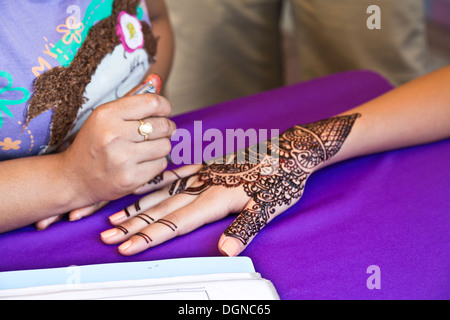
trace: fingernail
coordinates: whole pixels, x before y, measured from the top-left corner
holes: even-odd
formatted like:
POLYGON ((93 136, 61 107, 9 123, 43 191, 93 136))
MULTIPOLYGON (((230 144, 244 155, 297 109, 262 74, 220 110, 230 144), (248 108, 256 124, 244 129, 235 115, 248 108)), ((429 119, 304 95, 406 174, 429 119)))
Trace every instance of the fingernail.
POLYGON ((69 220, 70 222, 74 222, 80 220, 82 217, 82 215, 78 212, 74 213, 71 213, 69 216, 69 220))
POLYGON ((112 228, 114 229, 107 230, 101 233, 101 237, 104 239, 107 239, 115 236, 116 234, 117 236, 118 230, 116 228, 112 228))
POLYGON ((76 209, 70 212, 69 217, 69 221, 76 221, 82 218, 83 214, 85 214, 87 210, 86 208, 82 208, 80 209, 76 209))
POLYGON ((46 221, 44 222, 40 222, 37 224, 36 225, 37 230, 39 231, 43 231, 48 227, 49 223, 46 221))
POLYGON ((114 223, 122 220, 126 218, 127 216, 126 212, 123 210, 114 214, 109 217, 109 220, 114 223))
POLYGON ((118 249, 121 251, 125 251, 132 245, 132 241, 130 240, 127 241, 120 245, 118 249))
POLYGON ((227 256, 232 257, 237 256, 240 248, 238 243, 235 240, 231 239, 226 239, 224 243, 221 248, 222 252, 226 254, 227 256))

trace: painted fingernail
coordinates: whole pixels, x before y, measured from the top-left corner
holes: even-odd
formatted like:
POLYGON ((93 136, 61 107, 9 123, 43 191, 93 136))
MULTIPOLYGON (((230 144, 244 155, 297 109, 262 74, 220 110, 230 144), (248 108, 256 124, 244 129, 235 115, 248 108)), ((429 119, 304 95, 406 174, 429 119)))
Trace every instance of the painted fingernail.
POLYGON ((238 243, 235 240, 231 239, 226 239, 224 243, 221 248, 222 252, 226 254, 227 256, 232 257, 237 256, 240 248, 238 243))
POLYGON ((122 220, 126 218, 127 216, 126 212, 123 210, 114 214, 109 217, 109 220, 114 223, 122 220))
POLYGON ((121 251, 126 251, 130 246, 131 248, 132 243, 132 242, 133 241, 129 240, 120 245, 118 249, 121 251))
POLYGON ((101 233, 101 237, 104 239, 108 239, 117 235, 118 234, 118 230, 116 228, 112 228, 114 229, 107 230, 101 233))
POLYGON ((82 217, 82 213, 81 213, 78 211, 74 212, 73 212, 69 214, 69 221, 74 222, 80 220, 82 217))

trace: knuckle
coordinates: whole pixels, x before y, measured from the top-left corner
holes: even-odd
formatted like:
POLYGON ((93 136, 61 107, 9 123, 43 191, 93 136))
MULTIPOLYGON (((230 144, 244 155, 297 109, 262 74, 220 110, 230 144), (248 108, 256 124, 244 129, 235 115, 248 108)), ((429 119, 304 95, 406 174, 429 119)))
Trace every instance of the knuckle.
POLYGON ((129 158, 126 154, 120 153, 121 154, 116 154, 112 155, 111 153, 110 157, 112 165, 117 168, 122 168, 126 167, 127 163, 129 162, 129 158))
POLYGON ((127 191, 134 188, 135 182, 135 177, 134 173, 130 170, 121 170, 115 177, 115 181, 114 186, 115 184, 116 189, 123 191, 127 191))
POLYGON ((94 131, 94 135, 92 137, 97 143, 97 147, 102 150, 103 150, 109 146, 120 137, 115 129, 114 131, 115 126, 111 125, 111 115, 108 108, 105 106, 101 106, 93 111, 90 117, 93 124, 94 131))
POLYGON ((160 172, 164 171, 167 167, 168 166, 168 162, 166 158, 164 158, 159 161, 160 165, 159 172, 160 172))
POLYGON ((172 110, 172 108, 170 102, 165 98, 159 95, 155 94, 144 94, 139 96, 142 102, 149 108, 151 113, 154 115, 167 116, 171 114, 172 110))
POLYGON ((116 132, 112 131, 107 129, 107 130, 102 131, 100 137, 98 138, 99 146, 102 150, 107 149, 118 139, 118 136, 116 132))
POLYGON ((163 201, 155 206, 155 210, 159 212, 158 213, 163 215, 164 216, 168 214, 169 212, 169 207, 167 202, 165 201, 163 201))
POLYGON ((162 97, 161 98, 162 102, 161 102, 164 107, 165 111, 166 114, 168 115, 172 113, 172 108, 171 104, 166 98, 162 97))
POLYGON ((93 110, 90 116, 97 124, 101 124, 108 120, 108 119, 110 116, 110 109, 107 104, 103 105, 102 105, 93 110))
POLYGON ((167 136, 171 134, 172 130, 172 126, 170 120, 166 118, 159 118, 158 121, 158 127, 162 135, 167 136))
POLYGON ((173 213, 172 213, 159 220, 162 223, 169 228, 170 228, 173 233, 174 238, 175 237, 181 235, 183 235, 182 228, 180 228, 180 220, 177 214, 173 213))
POLYGON ((171 152, 172 148, 172 147, 170 139, 162 139, 161 144, 161 151, 165 157, 167 155, 171 152))
POLYGON ((150 107, 152 111, 153 111, 157 110, 159 105, 160 105, 159 97, 158 95, 150 94, 144 94, 140 96, 144 99, 144 103, 149 107, 150 107))

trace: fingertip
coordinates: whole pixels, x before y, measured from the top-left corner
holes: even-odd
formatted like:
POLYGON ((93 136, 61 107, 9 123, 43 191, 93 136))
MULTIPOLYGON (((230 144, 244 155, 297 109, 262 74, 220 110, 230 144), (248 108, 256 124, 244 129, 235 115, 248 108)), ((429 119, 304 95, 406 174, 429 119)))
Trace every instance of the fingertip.
POLYGON ((127 250, 132 246, 132 241, 130 240, 127 241, 121 244, 118 248, 119 252, 122 254, 126 254, 127 250))
POLYGON ((242 245, 239 241, 233 238, 227 237, 223 240, 221 246, 219 243, 219 249, 222 255, 230 257, 234 257, 239 255, 243 250, 242 245))
POLYGON ((62 218, 62 215, 58 215, 58 216, 51 217, 40 221, 35 224, 35 226, 38 231, 43 231, 47 229, 50 225, 58 221, 62 218))
POLYGON ((41 221, 37 223, 36 224, 35 226, 38 231, 44 231, 48 226, 49 224, 46 219, 45 221, 41 221))
POLYGON ((114 244, 114 239, 118 234, 118 232, 116 228, 114 228, 102 232, 100 235, 102 240, 105 244, 114 244))
POLYGON ((77 221, 83 218, 84 214, 84 213, 83 209, 78 209, 71 211, 69 214, 69 221, 72 222, 77 221))
POLYGON ((87 207, 86 207, 73 210, 69 213, 69 221, 73 222, 89 216, 93 214, 98 210, 107 204, 109 202, 103 201, 87 207))
POLYGON ((123 243, 118 247, 118 251, 121 255, 126 256, 130 256, 135 255, 141 251, 138 247, 139 246, 135 243, 131 239, 123 243))
POLYGON ((116 225, 126 221, 129 216, 125 210, 122 210, 118 212, 108 217, 111 224, 116 225))

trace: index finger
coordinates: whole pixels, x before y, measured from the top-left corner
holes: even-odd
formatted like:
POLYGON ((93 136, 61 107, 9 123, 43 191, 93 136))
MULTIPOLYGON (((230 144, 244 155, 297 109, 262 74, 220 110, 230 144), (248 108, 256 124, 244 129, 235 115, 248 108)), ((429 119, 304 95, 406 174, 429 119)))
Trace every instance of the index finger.
MULTIPOLYGON (((124 120, 132 121, 152 117, 167 117, 171 114, 172 108, 170 102, 165 98, 161 96, 154 94, 143 94, 141 95, 127 96, 115 101, 114 103, 118 103, 121 105, 115 110, 118 112, 118 116, 124 120)), ((111 107, 113 104, 111 102, 111 107)))

